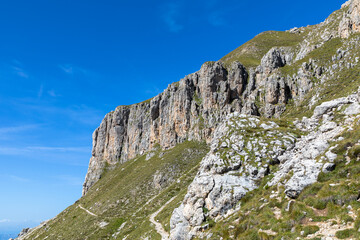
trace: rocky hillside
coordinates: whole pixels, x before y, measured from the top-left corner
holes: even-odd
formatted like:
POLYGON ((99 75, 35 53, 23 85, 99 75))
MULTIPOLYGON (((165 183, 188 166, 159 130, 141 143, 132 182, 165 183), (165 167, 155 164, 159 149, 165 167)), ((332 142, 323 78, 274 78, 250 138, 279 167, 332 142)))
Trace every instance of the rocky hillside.
POLYGON ((54 218, 31 230, 18 239, 256 239, 358 239, 360 223, 358 217, 360 184, 358 180, 360 149, 360 91, 360 0, 350 0, 319 25, 291 29, 285 32, 273 31, 262 33, 216 62, 205 62, 200 70, 172 84, 162 93, 144 102, 128 106, 120 106, 106 116, 93 135, 93 149, 81 199, 54 218))

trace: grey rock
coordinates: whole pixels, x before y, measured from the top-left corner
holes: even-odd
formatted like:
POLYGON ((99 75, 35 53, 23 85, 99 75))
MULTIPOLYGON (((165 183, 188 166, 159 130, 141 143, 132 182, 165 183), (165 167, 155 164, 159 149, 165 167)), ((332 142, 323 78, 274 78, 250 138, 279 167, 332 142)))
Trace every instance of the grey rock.
POLYGON ((334 171, 336 167, 336 164, 332 163, 325 163, 322 170, 324 173, 328 173, 334 171))
POLYGON ((348 104, 353 102, 353 96, 351 96, 349 97, 341 98, 326 102, 323 103, 315 108, 313 117, 316 118, 322 117, 325 114, 331 110, 340 106, 341 105, 348 104))
POLYGON ((294 54, 292 53, 290 48, 283 48, 285 47, 279 48, 275 47, 271 49, 270 49, 268 53, 262 58, 261 62, 261 66, 264 70, 266 72, 270 72, 275 69, 281 67, 285 66, 287 64, 291 63, 294 57, 294 54))
POLYGON ((190 239, 189 236, 196 235, 199 227, 203 222, 205 218, 204 208, 207 209, 207 216, 214 219, 218 219, 225 216, 231 212, 242 197, 248 192, 258 187, 258 182, 269 173, 269 167, 270 163, 284 152, 294 146, 295 138, 292 134, 282 132, 278 130, 279 126, 275 122, 269 121, 263 122, 257 117, 252 117, 240 114, 236 112, 230 114, 215 130, 213 139, 211 143, 211 150, 201 162, 199 171, 189 188, 181 206, 175 210, 171 219, 171 239, 190 239), (268 130, 268 132, 262 136, 254 135, 254 132, 248 129, 268 130))
POLYGON ((28 234, 31 229, 29 228, 26 228, 22 229, 22 231, 18 234, 18 238, 22 237, 28 234))
POLYGON ((286 209, 285 207, 285 211, 290 212, 290 211, 292 207, 295 203, 295 201, 294 200, 290 200, 288 203, 286 209))
POLYGON ((297 198, 298 196, 305 187, 316 182, 320 171, 327 172, 334 170, 335 166, 333 162, 336 158, 336 154, 331 153, 331 148, 329 151, 330 142, 335 140, 344 129, 344 125, 337 125, 336 123, 329 121, 329 115, 331 115, 333 111, 342 106, 356 101, 356 95, 351 95, 345 98, 341 98, 326 102, 315 108, 313 116, 309 119, 305 118, 302 120, 302 124, 296 123, 296 125, 310 132, 308 135, 304 136, 296 143, 294 148, 287 151, 282 155, 278 157, 280 164, 280 170, 274 174, 274 178, 266 184, 272 186, 276 184, 285 185, 285 194, 291 198, 297 198), (324 153, 326 157, 322 158, 322 161, 317 161, 316 158, 324 153), (283 180, 287 177, 291 178, 288 180, 283 180))
POLYGON ((360 113, 360 105, 358 103, 354 103, 352 104, 347 108, 345 109, 344 114, 349 115, 356 115, 360 113))
POLYGON ((243 101, 247 105, 247 112, 257 114, 257 107, 243 100, 242 95, 246 88, 248 75, 244 67, 238 62, 233 63, 228 71, 222 62, 205 63, 199 71, 187 76, 179 82, 169 85, 165 91, 149 101, 129 106, 119 106, 112 112, 106 115, 98 129, 93 133, 93 148, 88 170, 83 189, 83 195, 100 178, 105 166, 121 163, 151 150, 158 145, 163 149, 168 149, 186 140, 205 140, 210 142, 212 131, 217 125, 229 112, 242 110, 243 101))
POLYGON ((352 0, 347 3, 348 7, 349 6, 348 10, 344 15, 340 23, 338 32, 339 32, 340 37, 344 38, 348 38, 353 32, 360 32, 360 0, 352 0))

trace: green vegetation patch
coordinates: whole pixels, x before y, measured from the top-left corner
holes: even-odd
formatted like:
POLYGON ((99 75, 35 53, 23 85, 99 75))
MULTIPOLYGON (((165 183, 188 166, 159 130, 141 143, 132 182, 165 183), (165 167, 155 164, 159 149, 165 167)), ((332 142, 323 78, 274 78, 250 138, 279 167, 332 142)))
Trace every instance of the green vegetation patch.
POLYGON ((196 173, 199 163, 209 149, 205 143, 189 141, 178 145, 171 149, 164 151, 160 149, 154 151, 154 156, 146 161, 146 155, 140 156, 125 163, 117 165, 115 169, 107 171, 97 183, 91 188, 87 194, 52 220, 43 228, 34 232, 28 239, 84 239, 85 235, 87 239, 122 239, 128 235, 128 239, 140 239, 145 236, 151 239, 161 239, 160 235, 156 232, 154 226, 149 222, 149 217, 174 196, 179 196, 174 203, 170 205, 161 213, 160 217, 168 220, 173 209, 178 206, 178 202, 184 195, 184 191, 191 182, 196 173), (91 215, 79 207, 81 206, 97 216, 91 215))
POLYGON ((221 59, 226 65, 230 65, 232 62, 237 61, 241 62, 244 66, 248 68, 253 67, 260 65, 261 59, 271 48, 276 47, 294 47, 300 43, 304 38, 305 34, 296 34, 288 32, 276 31, 268 31, 258 35, 252 39, 230 53, 225 56, 221 59))

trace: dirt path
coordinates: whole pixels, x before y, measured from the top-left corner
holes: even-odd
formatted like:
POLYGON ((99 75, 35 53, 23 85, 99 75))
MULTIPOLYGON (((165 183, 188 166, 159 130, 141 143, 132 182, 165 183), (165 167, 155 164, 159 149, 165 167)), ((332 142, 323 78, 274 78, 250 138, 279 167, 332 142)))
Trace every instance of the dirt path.
POLYGON ((89 214, 93 216, 97 217, 99 216, 95 214, 86 209, 80 205, 78 205, 78 207, 85 211, 89 214))
POLYGON ((164 229, 161 223, 157 222, 155 219, 156 216, 172 201, 177 197, 175 196, 172 198, 167 202, 159 209, 157 211, 150 215, 150 222, 152 222, 155 226, 156 231, 161 235, 162 240, 167 240, 169 239, 169 235, 164 229))

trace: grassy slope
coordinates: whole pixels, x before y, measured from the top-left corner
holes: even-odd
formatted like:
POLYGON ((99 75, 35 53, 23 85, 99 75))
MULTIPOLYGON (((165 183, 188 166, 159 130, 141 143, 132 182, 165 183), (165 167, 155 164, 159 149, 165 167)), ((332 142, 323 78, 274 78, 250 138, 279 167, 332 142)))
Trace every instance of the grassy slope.
MULTIPOLYGON (((295 117, 310 116, 312 113, 315 107, 323 102, 338 98, 347 96, 357 90, 358 86, 360 86, 360 66, 356 65, 355 67, 348 69, 346 68, 341 71, 334 70, 334 75, 325 81, 320 83, 318 79, 314 78, 315 86, 307 95, 303 101, 296 105, 291 103, 287 106, 287 110, 284 115, 287 117, 295 117), (316 94, 320 96, 316 105, 309 108, 312 97, 316 94)), ((349 41, 360 36, 360 34, 355 34, 349 39, 345 39, 335 38, 325 43, 324 45, 308 54, 308 56, 292 65, 286 66, 280 69, 284 76, 291 75, 296 72, 301 66, 301 64, 309 61, 309 59, 313 59, 319 66, 330 67, 334 64, 332 58, 336 53, 337 50, 345 45, 349 41)), ((349 58, 353 59, 357 56, 359 56, 360 46, 358 46, 351 50, 352 54, 349 58)))
POLYGON ((112 170, 110 170, 91 188, 87 195, 68 208, 48 223, 46 227, 32 234, 29 239, 69 239, 111 239, 113 235, 124 222, 126 222, 121 232, 117 237, 121 239, 128 235, 128 239, 140 239, 140 236, 147 236, 151 239, 161 239, 149 221, 149 215, 157 210, 172 197, 179 194, 182 190, 187 188, 196 173, 198 164, 202 158, 207 153, 208 149, 205 143, 189 142, 185 142, 172 149, 163 152, 159 150, 156 153, 150 160, 146 160, 146 156, 141 156, 125 163, 112 170), (160 173, 172 179, 161 189, 155 188, 153 183, 154 175, 159 175, 160 173), (93 216, 78 207, 80 205, 99 216, 97 217, 93 216), (106 222, 109 224, 102 228, 98 227, 101 222, 106 222), (145 203, 151 198, 154 198, 146 206, 145 203))
POLYGON ((299 34, 295 34, 287 32, 273 31, 268 31, 258 35, 252 39, 230 53, 225 56, 221 59, 226 65, 230 65, 232 62, 237 61, 241 62, 247 68, 251 67, 255 67, 259 65, 262 57, 273 47, 292 47, 296 48, 299 43, 304 39, 305 33, 299 34))

